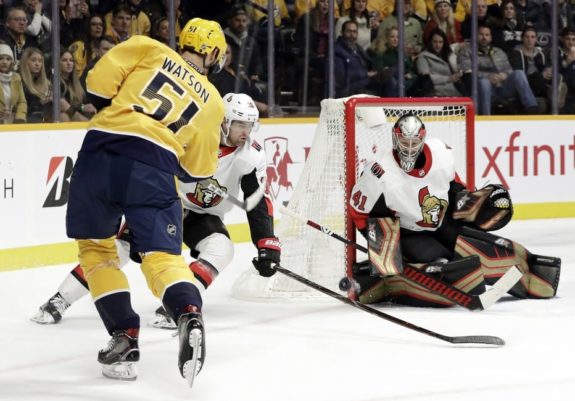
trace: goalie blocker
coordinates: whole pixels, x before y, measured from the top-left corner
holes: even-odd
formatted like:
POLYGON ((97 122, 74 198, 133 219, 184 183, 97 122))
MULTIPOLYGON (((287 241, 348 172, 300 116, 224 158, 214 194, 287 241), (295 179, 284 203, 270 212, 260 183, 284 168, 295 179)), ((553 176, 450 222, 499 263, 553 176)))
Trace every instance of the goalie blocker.
POLYGON ((428 264, 402 264, 399 229, 399 220, 392 218, 369 218, 368 223, 368 237, 369 260, 355 265, 353 271, 354 286, 361 303, 392 302, 414 306, 443 307, 465 303, 466 296, 484 293, 486 285, 492 285, 511 268, 517 266, 524 276, 508 293, 519 298, 550 298, 556 295, 559 279, 561 259, 531 254, 521 245, 507 239, 464 226, 457 239, 454 259, 451 261, 443 260, 428 264), (444 289, 450 297, 440 296, 441 291, 429 291, 435 282, 444 282, 453 285, 444 289), (449 297, 457 302, 450 302, 449 297))

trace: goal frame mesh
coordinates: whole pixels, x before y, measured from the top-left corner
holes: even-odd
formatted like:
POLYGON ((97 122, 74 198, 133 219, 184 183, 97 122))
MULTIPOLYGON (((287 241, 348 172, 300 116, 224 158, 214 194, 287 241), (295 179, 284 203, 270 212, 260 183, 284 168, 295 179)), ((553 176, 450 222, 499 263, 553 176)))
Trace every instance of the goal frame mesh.
MULTIPOLYGON (((311 149, 304 168, 287 207, 307 219, 313 220, 354 242, 357 240, 355 228, 347 212, 347 207, 358 172, 359 159, 358 152, 367 153, 365 149, 360 150, 358 146, 366 146, 355 142, 357 134, 372 134, 365 128, 368 119, 377 120, 377 108, 390 109, 393 115, 385 115, 386 127, 395 119, 411 110, 421 114, 423 119, 437 119, 445 113, 445 119, 449 119, 451 111, 465 109, 465 117, 453 114, 456 133, 460 129, 457 125, 465 121, 465 174, 461 177, 469 188, 474 188, 474 134, 474 126, 475 116, 472 98, 380 98, 361 95, 343 99, 326 99, 322 101, 322 110, 311 149), (342 200, 343 204, 328 205, 323 217, 317 220, 313 213, 306 213, 302 199, 307 191, 314 187, 318 177, 310 172, 317 160, 327 156, 326 164, 330 159, 330 151, 343 152, 343 157, 335 156, 336 164, 342 164, 337 181, 343 181, 343 196, 337 195, 336 203, 342 200), (343 136, 343 140, 330 138, 330 131, 343 136), (342 217, 333 216, 332 208, 341 211, 342 217), (365 116, 362 123, 358 122, 358 116, 360 112, 365 116), (370 118, 372 110, 376 112, 370 118)), ((325 234, 308 227, 290 228, 290 217, 283 215, 275 232, 283 243, 282 265, 291 270, 333 290, 338 291, 336 277, 351 276, 351 269, 356 260, 356 251, 354 247, 341 243, 325 234), (326 258, 333 262, 331 252, 337 253, 337 260, 346 262, 332 268, 338 271, 318 272, 313 267, 318 259, 326 258), (307 263, 299 263, 299 255, 292 259, 291 254, 300 250, 296 244, 301 241, 308 245, 306 241, 316 241, 303 251, 301 258, 307 263), (302 233, 301 239, 296 238, 298 233, 302 233), (294 243, 286 244, 285 238, 294 243)), ((264 301, 275 301, 304 299, 319 299, 325 296, 304 286, 292 279, 278 273, 268 279, 260 278, 255 270, 251 267, 237 279, 232 288, 232 296, 242 299, 264 301)), ((382 144, 381 149, 388 149, 391 137, 391 132, 388 138, 383 137, 387 144, 382 144)), ((381 128, 375 139, 387 134, 387 129, 381 128)), ((380 151, 373 150, 372 157, 380 151)), ((312 204, 315 199, 308 199, 312 204)), ((365 142, 369 145, 371 138, 365 142)))

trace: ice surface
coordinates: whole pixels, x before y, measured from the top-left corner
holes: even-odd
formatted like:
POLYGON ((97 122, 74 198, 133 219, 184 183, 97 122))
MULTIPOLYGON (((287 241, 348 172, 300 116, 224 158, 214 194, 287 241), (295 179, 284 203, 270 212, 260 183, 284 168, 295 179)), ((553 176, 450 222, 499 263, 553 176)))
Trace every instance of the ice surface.
POLYGON ((501 400, 542 401, 571 400, 575 391, 575 353, 573 343, 575 328, 575 219, 515 221, 498 233, 521 243, 534 253, 562 257, 563 265, 558 297, 552 300, 516 300, 508 296, 484 312, 470 312, 461 308, 437 310, 382 305, 383 311, 426 328, 448 335, 488 334, 503 337, 508 344, 502 348, 454 345, 411 331, 328 298, 319 302, 261 303, 240 301, 230 297, 230 287, 242 270, 251 268, 249 263, 255 252, 251 244, 238 245, 233 263, 204 295, 204 314, 207 344, 206 364, 191 390, 179 375, 177 364, 177 341, 170 332, 145 326, 158 304, 147 288, 137 265, 129 265, 125 270, 131 282, 134 307, 141 315, 139 378, 134 382, 120 382, 102 378, 96 358, 98 349, 104 346, 108 337, 90 299, 86 297, 71 307, 59 325, 40 326, 28 319, 51 296, 72 265, 30 269, 0 273, 0 400, 136 400, 140 401, 195 400, 242 401, 324 400, 337 401, 414 400, 437 401, 501 400))

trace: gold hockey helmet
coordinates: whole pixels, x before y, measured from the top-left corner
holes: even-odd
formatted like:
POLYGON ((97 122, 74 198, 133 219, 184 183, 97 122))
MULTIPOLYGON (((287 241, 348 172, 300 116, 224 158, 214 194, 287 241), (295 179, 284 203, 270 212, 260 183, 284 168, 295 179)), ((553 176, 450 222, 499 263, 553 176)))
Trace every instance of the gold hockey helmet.
POLYGON ((192 18, 185 26, 180 33, 178 47, 181 49, 188 49, 198 54, 206 56, 216 50, 216 61, 213 67, 213 72, 219 72, 223 67, 225 62, 227 45, 223 31, 221 27, 217 22, 200 18, 192 18))

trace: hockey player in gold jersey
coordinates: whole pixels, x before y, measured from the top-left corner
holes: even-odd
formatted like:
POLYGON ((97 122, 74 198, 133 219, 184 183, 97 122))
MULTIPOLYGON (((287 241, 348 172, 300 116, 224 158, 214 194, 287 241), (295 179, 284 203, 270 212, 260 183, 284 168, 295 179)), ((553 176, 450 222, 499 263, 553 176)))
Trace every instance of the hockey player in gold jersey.
POLYGON ((98 311, 111 337, 108 347, 99 352, 98 358, 105 376, 116 379, 133 380, 137 377, 135 362, 139 360, 138 338, 140 319, 131 307, 129 285, 124 274, 118 267, 119 262, 114 239, 123 214, 132 232, 131 249, 142 257, 141 267, 149 287, 178 325, 180 344, 178 365, 181 373, 191 383, 202 366, 205 355, 204 329, 201 313, 202 300, 191 273, 181 254, 182 234, 182 204, 176 188, 176 176, 183 182, 197 181, 211 176, 217 167, 220 130, 224 109, 222 98, 206 78, 208 73, 221 69, 225 60, 226 42, 221 28, 217 22, 195 18, 188 22, 180 35, 178 53, 157 41, 141 36, 135 36, 113 48, 96 65, 87 76, 87 90, 98 112, 90 123, 71 178, 66 223, 68 236, 77 240, 79 248, 79 259, 98 311))

